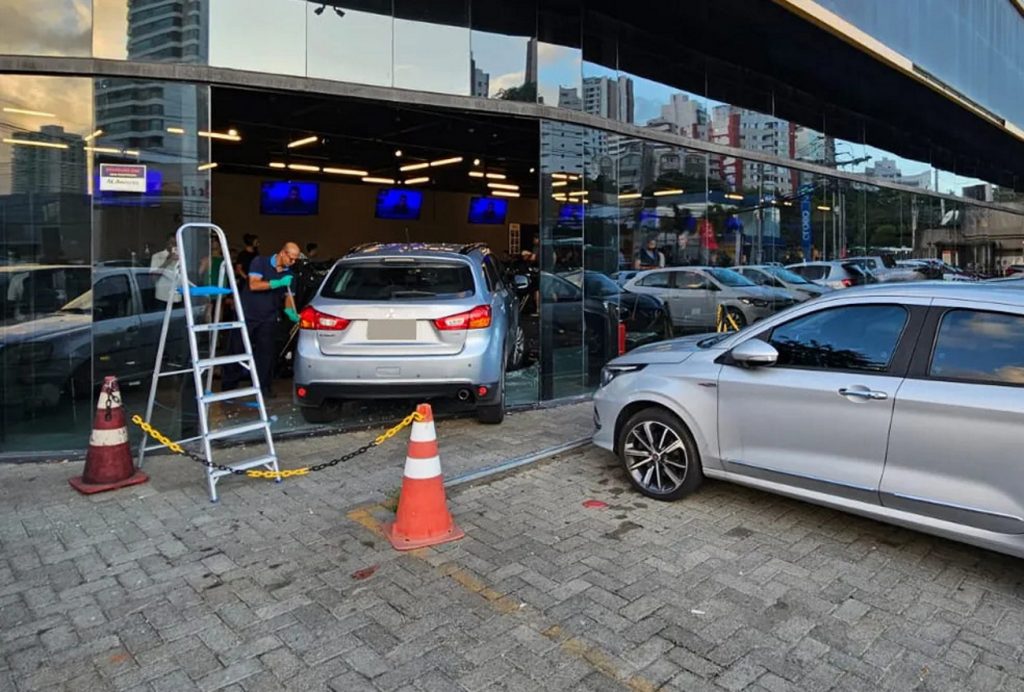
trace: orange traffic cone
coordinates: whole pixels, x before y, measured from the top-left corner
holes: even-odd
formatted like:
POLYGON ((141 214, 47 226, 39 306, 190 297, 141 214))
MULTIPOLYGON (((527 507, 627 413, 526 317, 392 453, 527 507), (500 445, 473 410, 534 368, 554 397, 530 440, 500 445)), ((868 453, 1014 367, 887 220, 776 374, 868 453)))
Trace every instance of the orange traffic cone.
POLYGON ((144 472, 135 470, 129 446, 126 422, 117 381, 114 376, 106 376, 99 398, 85 465, 82 476, 69 479, 70 485, 81 493, 91 494, 146 482, 149 478, 144 472))
POLYGON ((464 532, 455 525, 447 508, 431 406, 427 404, 420 404, 417 409, 423 420, 413 423, 395 523, 385 526, 385 533, 396 550, 408 550, 430 546, 456 540, 464 536, 464 532))

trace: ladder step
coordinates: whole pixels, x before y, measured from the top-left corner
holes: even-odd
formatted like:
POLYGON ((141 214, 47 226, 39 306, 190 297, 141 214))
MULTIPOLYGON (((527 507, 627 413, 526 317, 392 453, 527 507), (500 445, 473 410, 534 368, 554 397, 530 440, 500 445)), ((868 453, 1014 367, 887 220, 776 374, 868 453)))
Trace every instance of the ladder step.
POLYGON ((223 428, 209 432, 207 436, 209 440, 214 440, 243 435, 247 433, 269 428, 269 422, 260 421, 256 421, 251 423, 235 426, 223 428))
MULTIPOLYGON (((273 455, 267 455, 236 463, 226 464, 236 470, 246 470, 257 467, 271 465, 278 459, 273 455)), ((228 472, 215 470, 210 473, 215 477, 228 475, 228 472)))
POLYGON ((201 369, 222 365, 237 364, 242 364, 247 367, 252 358, 249 354, 236 354, 196 360, 196 365, 201 369))
POLYGON ((258 395, 259 389, 255 387, 250 387, 216 392, 208 393, 201 397, 203 403, 208 404, 228 400, 248 397, 258 395))
POLYGON ((194 325, 193 330, 198 333, 243 328, 245 327, 245 322, 227 322, 207 323, 194 325))
MULTIPOLYGON (((214 286, 190 286, 189 291, 192 296, 230 295, 232 292, 230 288, 214 286)), ((177 292, 182 293, 182 289, 179 287, 177 292)))

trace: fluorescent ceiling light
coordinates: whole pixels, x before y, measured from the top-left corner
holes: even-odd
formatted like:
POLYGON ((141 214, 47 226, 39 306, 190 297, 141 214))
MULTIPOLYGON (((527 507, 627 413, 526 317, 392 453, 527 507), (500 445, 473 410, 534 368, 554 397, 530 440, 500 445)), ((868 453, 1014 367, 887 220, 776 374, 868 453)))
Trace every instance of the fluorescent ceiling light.
POLYGON ((407 185, 411 185, 429 182, 430 178, 426 176, 422 176, 424 177, 420 177, 407 179, 403 182, 407 185))
POLYGON ((500 173, 492 173, 488 172, 490 173, 486 173, 486 178, 491 179, 500 180, 504 180, 508 177, 504 174, 500 173))
POLYGON ((723 196, 727 199, 734 200, 742 200, 744 199, 743 195, 732 193, 728 193, 723 196))
POLYGON ((569 191, 568 196, 573 197, 585 196, 589 194, 589 192, 587 191, 573 191, 575 192, 570 192, 569 191))
POLYGON ((791 201, 783 201, 783 205, 788 206, 793 206, 793 202, 791 201))
POLYGON ((568 175, 563 173, 552 173, 551 176, 553 179, 560 180, 566 180, 568 179, 568 175))
POLYGON ((203 164, 197 166, 197 170, 200 171, 210 170, 216 168, 219 164, 215 162, 212 162, 203 164))
POLYGON ((186 132, 184 128, 173 126, 175 127, 167 127, 166 130, 168 133, 180 135, 184 135, 186 132))
POLYGON ((495 196, 517 198, 521 196, 519 192, 506 191, 498 190, 491 193, 495 196))
POLYGON ((408 164, 401 166, 399 170, 405 172, 425 169, 430 167, 431 164, 427 162, 418 163, 408 164))
POLYGON ((139 156, 140 152, 136 150, 124 150, 123 154, 127 155, 132 156, 139 156))
POLYGON ((519 186, 515 184, 501 183, 494 183, 492 182, 487 184, 489 188, 495 189, 514 190, 518 190, 519 186))
POLYGON ((268 164, 270 168, 278 169, 282 169, 286 168, 286 164, 282 162, 272 162, 268 164))
POLYGON ((320 138, 317 136, 310 136, 288 143, 287 146, 289 148, 294 148, 317 142, 320 138))
POLYGON ((568 181, 562 180, 558 180, 560 181, 556 181, 552 182, 552 187, 563 187, 568 185, 568 181))
POLYGON ((4 138, 2 142, 15 145, 24 145, 42 147, 61 149, 66 149, 70 148, 67 144, 61 143, 25 140, 10 138, 4 138))
POLYGON ((363 177, 361 181, 369 183, 390 184, 394 184, 395 180, 390 178, 376 177, 363 177))
POLYGON ((452 157, 438 160, 430 162, 429 166, 433 167, 454 164, 459 163, 463 161, 463 157, 460 156, 456 157, 452 157))
POLYGON ((97 129, 89 135, 85 136, 84 139, 85 141, 90 142, 104 133, 103 129, 97 129))
POLYGON ((654 191, 653 194, 655 196, 663 196, 683 194, 685 190, 681 189, 675 188, 673 189, 669 189, 654 191))
POLYGON ((639 192, 632 192, 630 193, 623 193, 618 195, 618 200, 627 200, 638 199, 642 197, 642 194, 639 192))
POLYGON ((316 166, 301 164, 288 164, 288 168, 292 170, 311 172, 319 172, 321 167, 316 166))
POLYGON ((86 146, 83 148, 87 151, 90 151, 96 153, 117 154, 121 154, 123 150, 119 149, 110 147, 100 147, 86 146))
POLYGON ((831 211, 831 207, 826 205, 819 205, 815 208, 822 211, 831 211))
POLYGON ((228 141, 237 142, 241 141, 241 137, 238 135, 236 130, 229 130, 229 133, 222 133, 210 131, 198 131, 199 136, 228 141))
POLYGON ((484 178, 485 174, 483 172, 477 171, 470 171, 468 175, 471 177, 476 178, 484 178))
POLYGON ((7 107, 1 109, 5 112, 10 113, 43 117, 57 117, 54 113, 39 111, 7 107))
POLYGON ((330 167, 325 167, 322 169, 324 173, 340 175, 361 176, 367 176, 369 171, 354 169, 330 167))

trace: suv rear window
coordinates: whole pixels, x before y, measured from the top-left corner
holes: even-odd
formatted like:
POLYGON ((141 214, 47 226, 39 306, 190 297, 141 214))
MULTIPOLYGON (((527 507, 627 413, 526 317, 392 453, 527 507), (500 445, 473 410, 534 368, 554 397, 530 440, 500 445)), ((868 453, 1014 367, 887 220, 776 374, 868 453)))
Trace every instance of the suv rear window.
POLYGON ((321 296, 328 298, 348 300, 385 301, 396 299, 466 298, 476 293, 471 267, 463 263, 436 261, 409 261, 395 262, 379 261, 371 263, 347 263, 336 267, 325 284, 321 296))
POLYGON ((808 266, 803 266, 791 267, 790 270, 807 279, 812 280, 819 280, 823 278, 828 270, 828 267, 820 265, 810 265, 808 266))

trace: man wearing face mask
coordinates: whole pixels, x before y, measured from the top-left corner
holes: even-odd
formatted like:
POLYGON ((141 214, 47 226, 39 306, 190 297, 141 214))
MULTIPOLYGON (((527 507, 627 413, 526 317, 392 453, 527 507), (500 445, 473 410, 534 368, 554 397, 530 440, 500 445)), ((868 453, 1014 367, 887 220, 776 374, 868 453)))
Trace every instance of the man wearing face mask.
MULTIPOLYGON (((275 255, 255 257, 248 268, 248 290, 241 292, 242 304, 260 386, 266 399, 273 396, 271 388, 276 354, 275 337, 279 315, 283 313, 294 323, 299 320, 290 288, 293 279, 291 268, 300 256, 301 252, 297 244, 288 241, 275 255)), ((244 370, 236 364, 225 368, 222 387, 226 390, 236 388, 244 370)), ((232 353, 241 352, 241 337, 235 329, 232 338, 232 353)))

